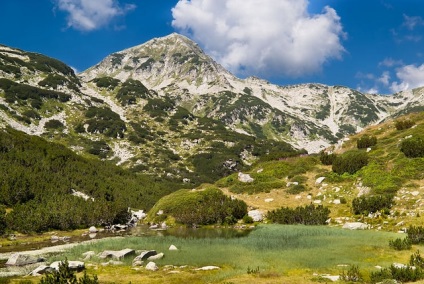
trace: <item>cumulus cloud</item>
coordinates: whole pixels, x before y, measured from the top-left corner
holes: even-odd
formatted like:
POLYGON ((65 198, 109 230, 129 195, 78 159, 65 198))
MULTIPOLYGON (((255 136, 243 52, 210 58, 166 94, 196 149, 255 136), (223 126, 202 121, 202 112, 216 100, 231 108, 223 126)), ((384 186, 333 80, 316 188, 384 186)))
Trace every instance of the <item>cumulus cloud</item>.
POLYGON ((67 20, 68 27, 83 31, 90 31, 98 29, 107 25, 114 19, 119 16, 125 15, 128 12, 135 9, 136 5, 130 4, 120 5, 118 1, 114 0, 54 0, 57 8, 62 11, 68 13, 67 20))
POLYGON ((393 67, 397 65, 403 65, 403 61, 401 60, 396 60, 392 58, 388 57, 390 58, 386 58, 378 64, 379 66, 388 67, 393 67))
POLYGON ((403 16, 404 18, 403 26, 407 27, 410 30, 414 30, 415 27, 424 25, 424 20, 419 16, 409 16, 404 14, 403 16))
POLYGON ((241 75, 284 76, 298 77, 320 71, 324 63, 332 59, 341 59, 344 49, 341 43, 342 38, 345 37, 340 19, 335 10, 326 6, 321 13, 313 15, 308 13, 309 2, 305 0, 269 0, 265 2, 261 0, 180 0, 172 10, 173 18, 172 26, 183 33, 188 35, 203 46, 206 52, 225 67, 234 72, 241 75))
POLYGON ((419 66, 411 65, 407 65, 396 69, 396 76, 398 79, 398 81, 393 81, 390 87, 393 92, 397 92, 411 89, 424 86, 424 64, 419 66))

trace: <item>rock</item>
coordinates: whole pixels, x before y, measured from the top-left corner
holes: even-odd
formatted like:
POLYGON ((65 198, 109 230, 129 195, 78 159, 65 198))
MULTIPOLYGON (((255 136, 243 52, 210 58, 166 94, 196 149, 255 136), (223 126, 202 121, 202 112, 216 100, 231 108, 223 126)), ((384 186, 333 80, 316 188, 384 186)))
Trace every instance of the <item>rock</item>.
POLYGON ((88 251, 82 254, 82 255, 84 258, 84 260, 87 260, 94 256, 95 256, 95 252, 93 251, 88 251))
MULTIPOLYGON (((84 269, 85 267, 85 263, 80 261, 68 261, 68 267, 72 270, 76 271, 80 271, 84 269)), ((57 271, 59 271, 59 267, 61 263, 64 263, 61 261, 56 261, 50 264, 50 268, 54 269, 57 271)))
POLYGON ((418 196, 420 194, 419 191, 414 191, 410 193, 414 196, 418 196))
POLYGON ((296 197, 295 195, 295 199, 299 200, 300 199, 303 197, 301 195, 297 195, 296 197))
POLYGON ((352 222, 350 223, 345 223, 342 228, 346 229, 355 230, 361 230, 368 229, 368 225, 360 222, 352 222))
POLYGON ((341 200, 339 199, 335 199, 333 202, 333 204, 341 204, 341 200))
POLYGON ((88 235, 90 239, 96 238, 97 234, 95 233, 91 233, 88 235))
POLYGON ((321 184, 325 178, 326 177, 320 177, 318 178, 317 178, 315 183, 317 184, 321 184))
POLYGON ((49 266, 45 265, 42 265, 38 267, 29 273, 30 276, 38 276, 42 274, 44 274, 49 271, 53 269, 49 266))
POLYGON ((262 211, 258 210, 252 210, 248 212, 248 216, 250 216, 253 220, 255 222, 259 222, 263 220, 263 215, 262 211))
POLYGON ((148 259, 149 257, 157 255, 157 252, 154 250, 144 250, 146 251, 142 251, 137 257, 135 257, 133 261, 144 260, 148 259))
POLYGON ((156 260, 162 259, 164 257, 164 253, 160 253, 155 255, 154 255, 147 258, 147 260, 151 261, 156 260))
POLYGON ((263 168, 259 169, 258 168, 257 173, 262 173, 263 172, 263 168))
POLYGON ((339 275, 335 276, 324 274, 326 275, 321 275, 322 278, 328 279, 334 282, 338 281, 340 278, 340 276, 339 275))
POLYGON ((127 248, 119 251, 105 251, 100 254, 99 253, 99 258, 103 258, 104 259, 109 257, 117 259, 121 259, 129 255, 135 254, 135 250, 127 248))
POLYGON ((44 259, 33 256, 16 253, 12 255, 11 256, 8 260, 7 259, 6 266, 23 266, 40 262, 44 261, 44 259))
POLYGON ((159 214, 159 216, 164 214, 164 211, 163 210, 159 210, 157 213, 158 216, 159 214))
POLYGON ((178 250, 178 249, 175 245, 171 245, 169 248, 170 251, 174 251, 178 250))
POLYGON ((314 202, 312 203, 316 204, 320 204, 323 202, 320 200, 314 200, 314 202))
POLYGON ((366 151, 367 153, 371 151, 373 149, 369 147, 366 149, 366 151))
POLYGON ((89 228, 89 233, 97 233, 98 231, 96 227, 92 226, 89 228))
POLYGON ((268 203, 274 201, 274 199, 272 198, 268 198, 264 200, 267 204, 268 203))
POLYGON ((117 265, 122 265, 125 264, 121 261, 118 261, 110 260, 109 263, 110 265, 119 266, 117 265))
POLYGON ((159 269, 157 265, 153 262, 150 262, 146 265, 145 269, 148 270, 153 271, 157 271, 159 269))
POLYGON ((254 181, 254 179, 248 174, 244 174, 240 172, 238 174, 238 180, 241 182, 246 183, 250 183, 254 181))
POLYGON ((204 271, 215 270, 220 269, 220 267, 214 266, 206 266, 202 267, 194 270, 199 271, 204 271))
POLYGON ((140 260, 136 260, 138 261, 133 261, 132 265, 133 267, 138 266, 142 266, 144 262, 140 260))

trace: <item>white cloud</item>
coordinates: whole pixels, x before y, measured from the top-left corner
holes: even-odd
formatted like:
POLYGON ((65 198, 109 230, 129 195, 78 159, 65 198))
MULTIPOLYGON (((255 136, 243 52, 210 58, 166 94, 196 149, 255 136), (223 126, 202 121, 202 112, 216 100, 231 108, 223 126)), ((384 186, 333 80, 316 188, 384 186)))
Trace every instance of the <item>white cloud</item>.
POLYGON ((388 57, 390 58, 385 58, 385 59, 377 65, 387 67, 393 67, 397 65, 403 65, 403 61, 401 60, 396 60, 392 58, 388 57))
POLYGON ((409 30, 413 30, 415 27, 424 25, 424 21, 421 17, 417 16, 408 16, 404 14, 403 16, 404 18, 403 26, 406 26, 409 30))
POLYGON ((421 66, 409 65, 403 66, 397 69, 396 70, 396 77, 400 80, 392 83, 390 87, 393 92, 397 92, 411 89, 424 86, 424 64, 420 65, 421 66))
POLYGON ((173 27, 183 33, 188 34, 196 41, 200 43, 211 56, 225 67, 238 74, 247 75, 281 76, 282 75, 296 77, 320 71, 324 63, 332 59, 341 59, 344 49, 340 41, 345 35, 339 17, 334 9, 326 6, 321 14, 310 15, 307 9, 309 4, 307 0, 247 0, 180 0, 172 10, 174 19, 172 23, 173 27))
POLYGON ((67 21, 68 27, 83 31, 90 31, 98 29, 107 25, 114 19, 125 14, 129 11, 133 10, 137 6, 130 4, 128 4, 121 6, 118 1, 114 0, 54 0, 58 9, 68 13, 67 21))
POLYGON ((377 82, 381 84, 386 87, 389 86, 390 82, 390 73, 387 71, 385 71, 377 80, 377 82))

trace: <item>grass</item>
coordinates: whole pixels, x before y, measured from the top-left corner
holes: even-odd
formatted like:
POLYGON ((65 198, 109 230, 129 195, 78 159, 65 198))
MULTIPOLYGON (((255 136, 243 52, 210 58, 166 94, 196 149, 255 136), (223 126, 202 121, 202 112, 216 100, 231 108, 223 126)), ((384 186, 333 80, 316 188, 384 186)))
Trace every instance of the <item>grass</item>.
POLYGON ((368 272, 374 270, 376 265, 387 266, 394 262, 406 263, 412 251, 400 252, 390 249, 388 244, 389 240, 399 236, 393 233, 369 231, 352 231, 329 227, 301 226, 262 225, 253 231, 248 237, 231 239, 203 239, 167 237, 133 237, 109 239, 89 245, 83 245, 73 248, 63 255, 50 257, 50 261, 67 258, 71 260, 82 259, 82 253, 91 250, 97 253, 107 250, 119 250, 125 248, 130 248, 138 250, 151 249, 165 253, 165 258, 156 262, 161 269, 157 272, 148 272, 143 269, 136 271, 129 269, 133 256, 124 260, 125 266, 103 267, 100 263, 106 261, 95 257, 91 261, 94 266, 87 272, 98 274, 102 283, 123 283, 116 280, 118 275, 128 275, 128 282, 140 283, 140 279, 149 279, 149 283, 205 283, 221 283, 225 282, 244 283, 238 281, 250 279, 260 283, 279 283, 283 280, 293 281, 300 278, 309 279, 301 282, 306 283, 313 278, 313 273, 329 273, 335 275, 341 274, 342 268, 338 265, 358 265, 361 270, 368 272), (219 271, 203 272, 195 271, 194 268, 208 265, 213 265, 221 267, 219 271), (174 275, 169 273, 164 266, 173 265, 174 267, 187 266, 186 268, 171 268, 181 272, 174 275), (260 268, 258 273, 247 275, 248 268, 260 268), (171 244, 177 245, 179 251, 167 251, 171 244))

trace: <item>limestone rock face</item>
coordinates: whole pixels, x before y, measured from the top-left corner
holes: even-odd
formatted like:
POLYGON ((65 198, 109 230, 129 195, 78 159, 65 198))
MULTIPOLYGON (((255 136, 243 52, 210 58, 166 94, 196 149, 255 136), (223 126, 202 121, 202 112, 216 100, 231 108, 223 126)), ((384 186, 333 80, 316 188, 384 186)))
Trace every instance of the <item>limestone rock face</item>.
POLYGON ((360 222, 352 222, 350 223, 345 223, 342 228, 346 229, 355 230, 363 230, 368 229, 368 225, 360 222))

